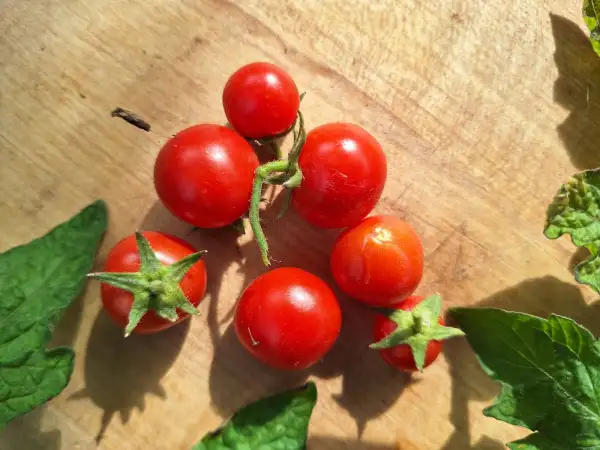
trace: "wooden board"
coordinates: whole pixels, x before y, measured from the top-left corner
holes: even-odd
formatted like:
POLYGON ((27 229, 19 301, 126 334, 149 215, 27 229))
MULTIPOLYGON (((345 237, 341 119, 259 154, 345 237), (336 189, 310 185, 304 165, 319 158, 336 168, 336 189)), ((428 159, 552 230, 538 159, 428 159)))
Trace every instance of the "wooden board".
MULTIPOLYGON (((235 301, 243 287, 263 270, 254 244, 227 231, 189 233, 190 227, 171 217, 156 199, 151 177, 154 158, 164 140, 111 118, 109 112, 118 105, 140 113, 164 136, 198 122, 225 122, 219 95, 228 75, 245 62, 270 60, 289 70, 306 96, 303 105, 308 128, 330 121, 355 121, 371 131, 383 145, 389 159, 389 180, 377 211, 405 217, 421 234, 426 252, 426 273, 418 293, 442 292, 448 305, 490 305, 541 314, 553 311, 571 316, 600 333, 592 292, 574 285, 569 267, 578 257, 568 240, 547 241, 542 234, 546 206, 563 180, 576 170, 600 165, 598 114, 600 110, 600 59, 593 54, 583 32, 579 0, 354 0, 251 0, 235 2, 211 0, 40 0, 32 1, 2 0, 0 8, 0 251, 30 240, 100 197, 110 206, 110 229, 99 254, 98 267, 114 242, 138 229, 157 229, 187 236, 196 247, 208 249, 209 295, 200 307, 203 316, 160 336, 122 340, 118 331, 101 312, 98 284, 91 282, 84 297, 70 309, 59 329, 57 342, 73 345, 77 354, 75 373, 66 391, 46 407, 12 423, 0 436, 0 450, 186 449, 244 403, 313 378, 319 385, 319 401, 311 424, 309 449, 500 450, 505 442, 527 432, 484 417, 480 412, 498 390, 483 374, 465 343, 458 339, 446 344, 443 358, 423 374, 408 377, 390 370, 367 346, 370 336, 369 312, 341 295, 345 330, 334 350, 321 364, 306 373, 290 374, 266 369, 243 352, 229 326, 235 301)), ((330 282, 327 257, 336 233, 315 230, 292 213, 276 225, 267 219, 266 229, 276 257, 284 264, 306 268, 330 282)))

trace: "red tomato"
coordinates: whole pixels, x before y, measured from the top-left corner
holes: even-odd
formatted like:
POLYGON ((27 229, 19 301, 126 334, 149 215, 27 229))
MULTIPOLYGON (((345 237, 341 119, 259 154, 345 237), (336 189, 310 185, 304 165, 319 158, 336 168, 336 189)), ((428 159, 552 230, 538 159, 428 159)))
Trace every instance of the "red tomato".
MULTIPOLYGON (((389 365, 399 370, 404 371, 413 372, 417 370, 410 346, 405 344, 403 344, 393 347, 379 350, 382 357, 389 365)), ((393 332, 397 326, 393 321, 381 314, 377 314, 375 320, 373 336, 374 342, 378 342, 393 332)), ((435 361, 441 351, 442 343, 438 341, 430 340, 427 346, 424 367, 428 366, 435 361)), ((403 302, 388 306, 391 308, 408 311, 412 310, 415 306, 422 302, 424 298, 419 296, 411 296, 403 302)), ((440 325, 445 325, 444 319, 441 315, 438 321, 440 325)))
POLYGON ((165 144, 158 155, 154 170, 154 184, 159 197, 166 207, 177 217, 200 228, 216 228, 229 225, 239 218, 248 210, 254 173, 259 164, 258 158, 250 145, 236 132, 220 125, 203 124, 188 128, 178 133, 165 144))
MULTIPOLYGON (((165 265, 170 265, 197 251, 182 239, 164 233, 148 231, 142 233, 148 240, 158 259, 165 265)), ((110 252, 104 265, 104 271, 121 273, 136 272, 140 271, 140 258, 135 236, 131 235, 125 238, 116 244, 110 252)), ((105 310, 116 323, 124 328, 127 324, 133 301, 133 294, 124 290, 102 282, 101 287, 101 296, 105 310)), ((203 299, 206 289, 207 276, 204 262, 200 260, 191 267, 182 280, 180 285, 187 299, 196 307, 203 299)), ((171 322, 156 315, 153 311, 149 310, 134 330, 135 333, 144 334, 152 333, 164 330, 188 318, 188 314, 178 311, 179 319, 175 322, 171 322)))
POLYGON ((354 225, 371 212, 381 196, 387 176, 387 162, 381 147, 374 137, 357 125, 342 123, 330 123, 316 128, 309 132, 298 161, 303 177, 301 185, 292 192, 292 203, 297 212, 306 220, 316 226, 324 228, 343 228, 354 225))
POLYGON ((279 268, 266 273, 253 281, 243 293, 237 306, 234 323, 237 336, 244 347, 255 357, 265 363, 276 368, 290 370, 300 370, 311 366, 323 357, 331 348, 339 335, 341 327, 341 311, 337 300, 330 288, 320 279, 314 275, 297 268, 279 268))
POLYGON ((407 223, 395 217, 381 215, 366 218, 354 227, 344 231, 336 240, 330 259, 330 265, 335 281, 347 295, 373 306, 385 306, 402 300, 410 295, 421 281, 424 267, 423 249, 418 235, 407 223))
POLYGON ((278 66, 264 62, 255 62, 242 67, 230 77, 223 91, 223 104, 226 116, 231 125, 241 134, 250 138, 258 138, 269 137, 281 134, 290 129, 295 122, 300 103, 300 97, 297 87, 290 75, 278 66))

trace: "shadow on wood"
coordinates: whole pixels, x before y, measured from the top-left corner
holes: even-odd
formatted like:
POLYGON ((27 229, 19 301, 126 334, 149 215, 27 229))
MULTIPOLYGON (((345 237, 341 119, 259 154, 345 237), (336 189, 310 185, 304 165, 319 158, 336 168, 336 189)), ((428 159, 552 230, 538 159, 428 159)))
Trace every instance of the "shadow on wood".
POLYGON ((562 106, 568 109, 570 113, 566 120, 556 128, 560 137, 564 143, 573 165, 579 169, 588 169, 600 167, 600 149, 597 144, 600 140, 600 128, 597 124, 600 113, 600 57, 594 52, 587 36, 577 24, 563 17, 554 14, 550 14, 552 29, 556 46, 554 57, 558 70, 559 76, 554 85, 554 100, 562 106))
MULTIPOLYGON (((253 241, 244 245, 243 252, 246 257, 240 268, 246 286, 255 278, 269 269, 284 266, 292 266, 306 270, 320 277, 333 289, 340 303, 343 314, 343 323, 341 335, 332 350, 318 363, 306 371, 298 372, 285 372, 274 370, 255 360, 240 346, 232 326, 227 330, 216 346, 210 374, 210 386, 212 402, 217 412, 225 418, 247 403, 275 392, 300 385, 310 376, 321 378, 343 377, 343 391, 334 398, 356 420, 359 438, 367 422, 386 412, 395 402, 411 378, 388 367, 376 352, 367 347, 372 341, 373 315, 369 309, 345 296, 335 285, 329 269, 329 254, 340 231, 319 229, 308 224, 291 209, 282 219, 274 220, 281 207, 282 195, 278 195, 262 214, 263 226, 274 262, 270 268, 265 268, 261 260, 258 248, 253 241), (241 367, 244 371, 243 378, 239 373, 241 367)), ((271 199, 272 191, 266 194, 271 199)))
POLYGON ((171 367, 180 351, 190 326, 189 319, 157 335, 133 335, 124 339, 122 328, 116 326, 102 309, 98 315, 92 329, 87 348, 84 373, 85 387, 70 398, 74 399, 89 398, 104 412, 96 441, 100 442, 114 415, 119 412, 123 423, 127 423, 133 408, 145 409, 145 394, 153 394, 166 399, 166 394, 160 383, 161 379, 171 367))
MULTIPOLYGON (((587 305, 577 285, 563 282, 551 275, 541 278, 531 279, 493 295, 475 306, 480 307, 491 307, 527 313, 546 318, 550 312, 572 318, 592 331, 597 337, 600 333, 600 303, 587 305)), ((461 339, 454 339, 444 343, 444 352, 448 361, 452 378, 452 409, 450 418, 455 428, 455 432, 440 450, 499 450, 507 447, 487 437, 475 445, 471 445, 471 436, 469 424, 468 405, 470 400, 490 401, 500 392, 498 384, 494 382, 484 373, 467 343, 461 339), (477 391, 472 387, 477 386, 477 391)))
POLYGON ((43 406, 23 416, 17 418, 7 425, 7 427, 1 431, 0 438, 0 450, 27 450, 31 449, 44 450, 62 450, 61 441, 61 431, 57 429, 49 431, 41 431, 40 426, 45 407, 43 406))

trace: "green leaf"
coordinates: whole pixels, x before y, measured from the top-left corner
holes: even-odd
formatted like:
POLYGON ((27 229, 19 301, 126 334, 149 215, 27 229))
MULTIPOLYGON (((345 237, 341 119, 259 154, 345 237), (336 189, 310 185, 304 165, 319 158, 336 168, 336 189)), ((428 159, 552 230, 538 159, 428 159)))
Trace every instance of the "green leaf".
POLYGON ((545 235, 551 239, 556 239, 565 234, 569 234, 575 246, 588 248, 591 256, 575 267, 575 277, 578 282, 592 287, 596 292, 600 292, 600 260, 598 256, 600 245, 600 170, 596 169, 577 174, 561 187, 548 209, 545 235))
POLYGON ((311 414, 317 399, 317 391, 314 383, 310 382, 301 388, 285 392, 260 400, 241 409, 221 428, 216 431, 205 436, 192 450, 220 450, 224 449, 247 450, 304 450, 306 446, 308 427, 311 414))
POLYGON ((535 432, 524 439, 508 444, 509 448, 523 450, 587 450, 600 449, 600 344, 589 331, 570 319, 552 314, 547 320, 525 314, 489 308, 457 308, 452 311, 452 317, 457 321, 487 374, 501 383, 502 390, 492 406, 484 410, 484 414, 502 421, 527 428, 535 432))
POLYGON ((590 40, 595 51, 600 55, 600 0, 584 0, 583 5, 583 16, 586 24, 590 31, 590 40))
POLYGON ((0 254, 0 429, 17 416, 28 412, 59 394, 69 381, 73 368, 74 352, 66 348, 45 349, 53 329, 64 310, 81 291, 86 280, 86 273, 91 269, 98 246, 107 226, 107 214, 105 204, 99 201, 92 204, 68 221, 55 228, 43 237, 0 254))

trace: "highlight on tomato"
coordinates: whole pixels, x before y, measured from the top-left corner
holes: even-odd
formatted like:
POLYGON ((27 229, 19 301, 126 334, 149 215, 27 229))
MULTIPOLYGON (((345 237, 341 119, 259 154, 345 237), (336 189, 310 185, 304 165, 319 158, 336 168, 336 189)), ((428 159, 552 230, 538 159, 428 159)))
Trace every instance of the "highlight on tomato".
POLYGON ((196 308, 202 300, 206 291, 207 276, 205 265, 201 259, 205 251, 196 252, 192 246, 180 238, 160 232, 148 231, 129 236, 117 243, 110 251, 104 265, 104 272, 88 274, 101 282, 101 295, 104 308, 115 323, 125 329, 125 337, 132 332, 142 334, 155 333, 169 328, 198 313, 196 308))
POLYGON ((235 331, 241 343, 249 353, 262 362, 275 368, 287 370, 301 370, 309 367, 319 361, 331 348, 339 336, 342 321, 341 312, 337 299, 326 283, 316 276, 303 270, 289 267, 272 270, 256 278, 245 290, 240 298, 235 312, 234 325, 235 331))
POLYGON ((333 277, 337 284, 347 295, 371 306, 385 306, 402 301, 414 292, 422 278, 424 267, 424 255, 419 236, 409 224, 397 217, 386 215, 378 215, 365 218, 355 226, 344 231, 335 242, 330 258, 330 265, 333 277))
POLYGON ((442 306, 442 298, 438 293, 429 297, 411 296, 404 301, 393 305, 386 309, 380 309, 375 319, 373 333, 374 343, 369 347, 379 350, 382 357, 386 363, 399 370, 408 372, 421 371, 435 361, 441 352, 442 345, 441 341, 464 334, 461 330, 445 326, 445 322, 441 314, 442 306))
POLYGON ((160 151, 156 160, 154 170, 154 183, 158 196, 168 210, 178 218, 200 228, 217 228, 232 224, 248 211, 254 174, 259 164, 258 158, 249 143, 235 131, 220 125, 202 124, 185 129, 169 139, 160 151))

